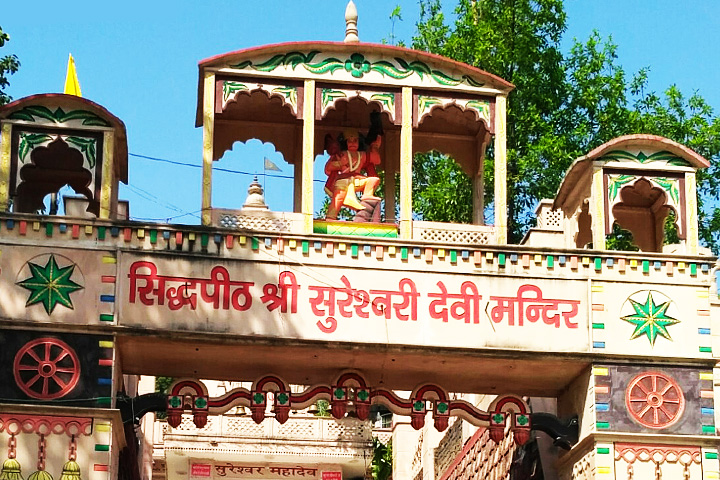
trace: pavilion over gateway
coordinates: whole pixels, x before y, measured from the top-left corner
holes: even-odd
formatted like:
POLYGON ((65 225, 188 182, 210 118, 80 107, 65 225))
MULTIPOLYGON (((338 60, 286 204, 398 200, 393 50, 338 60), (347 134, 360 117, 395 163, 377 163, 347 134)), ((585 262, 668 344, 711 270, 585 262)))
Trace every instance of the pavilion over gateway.
POLYGON ((305 234, 328 227, 323 223, 313 228, 313 188, 312 167, 316 157, 324 152, 326 135, 336 135, 349 127, 367 131, 371 112, 379 113, 383 134, 378 168, 385 172, 384 217, 386 222, 399 224, 400 238, 413 239, 411 191, 412 160, 413 154, 434 150, 451 155, 473 181, 473 218, 476 229, 500 243, 506 240, 505 145, 506 98, 513 85, 490 73, 440 56, 395 46, 363 43, 295 42, 247 49, 206 59, 199 63, 199 89, 196 125, 204 128, 203 225, 227 221, 228 211, 218 212, 211 207, 211 162, 220 158, 236 142, 256 138, 272 144, 294 168, 294 210, 305 234), (496 155, 495 224, 493 228, 484 226, 484 155, 493 136, 496 155), (396 220, 395 192, 399 192, 399 216, 396 220), (399 186, 394 180, 399 173, 399 186))
POLYGON ((539 201, 536 224, 518 246, 507 243, 506 104, 514 86, 495 75, 443 57, 400 47, 360 43, 354 4, 347 4, 345 42, 299 42, 253 47, 200 61, 196 124, 203 129, 202 226, 134 221, 117 190, 128 178, 126 129, 122 121, 96 103, 73 95, 40 93, 0 107, 0 446, 7 440, 8 458, 0 467, 0 478, 43 478, 50 472, 86 480, 154 478, 147 451, 137 451, 139 418, 149 411, 166 412, 168 421, 156 430, 166 446, 154 458, 164 469, 162 480, 235 479, 359 480, 365 476, 371 437, 365 421, 380 411, 403 418, 392 434, 396 452, 393 479, 503 477, 518 474, 514 458, 541 455, 545 479, 677 478, 708 479, 720 477, 718 422, 720 413, 717 258, 699 243, 696 175, 709 161, 676 141, 645 133, 615 138, 574 161, 553 198, 539 201), (271 142, 294 169, 292 212, 270 211, 257 177, 229 209, 212 206, 212 167, 238 140, 271 142), (430 222, 415 217, 412 206, 413 156, 430 150, 449 155, 473 181, 473 224, 430 222), (494 224, 484 225, 485 154, 493 141, 494 224), (140 375, 173 377, 166 393, 140 394, 140 375), (611 250, 607 238, 619 227, 630 232, 636 251, 611 250), (323 219, 313 215, 313 188, 323 180, 330 204, 323 219), (64 212, 56 211, 58 190, 67 184, 77 195, 64 198, 64 212), (324 400, 332 418, 302 412, 324 400), (313 165, 322 153, 326 178, 313 179, 313 165))

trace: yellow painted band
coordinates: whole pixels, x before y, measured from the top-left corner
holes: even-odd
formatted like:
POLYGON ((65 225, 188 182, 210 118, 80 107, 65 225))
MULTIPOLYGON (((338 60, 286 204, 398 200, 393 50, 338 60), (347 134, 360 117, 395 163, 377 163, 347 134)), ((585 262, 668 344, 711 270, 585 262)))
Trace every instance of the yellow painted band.
POLYGON ((214 114, 215 92, 215 74, 206 72, 204 78, 203 103, 203 174, 202 197, 202 210, 201 219, 203 225, 211 225, 212 178, 212 170, 214 139, 214 114))
POLYGON ((8 123, 2 125, 2 128, 0 132, 0 211, 4 211, 7 210, 9 203, 9 192, 11 165, 11 139, 12 125, 8 123))
POLYGON ((114 136, 113 132, 104 132, 103 142, 103 154, 102 181, 100 199, 100 218, 107 219, 111 217, 111 209, 112 189, 114 182, 114 136))

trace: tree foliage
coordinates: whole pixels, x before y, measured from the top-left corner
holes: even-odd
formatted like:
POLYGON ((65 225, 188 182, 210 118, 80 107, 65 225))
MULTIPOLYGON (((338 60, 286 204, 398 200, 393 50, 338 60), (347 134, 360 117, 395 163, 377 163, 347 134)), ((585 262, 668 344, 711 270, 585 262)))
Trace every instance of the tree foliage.
MULTIPOLYGON (((19 61, 16 55, 13 54, 0 57, 0 106, 10 102, 13 99, 6 93, 6 89, 9 85, 9 81, 7 77, 17 71, 20 65, 19 61)), ((0 26, 0 48, 4 46, 10 39, 9 35, 3 31, 0 26)))
POLYGON ((373 437, 373 454, 371 466, 372 478, 375 480, 387 480, 391 479, 392 475, 393 460, 392 455, 392 441, 390 441, 386 444, 382 443, 377 437, 373 437))
MULTIPOLYGON (((617 45, 595 32, 584 42, 576 41, 564 55, 559 46, 565 29, 566 17, 561 0, 460 0, 455 12, 457 16, 453 27, 446 24, 439 0, 420 0, 420 20, 412 47, 451 57, 498 75, 515 84, 516 88, 508 98, 507 158, 508 164, 508 224, 510 242, 517 242, 534 221, 532 213, 538 200, 553 197, 567 169, 574 159, 617 136, 634 133, 649 133, 664 136, 690 147, 711 161, 712 166, 699 174, 701 239, 716 252, 720 246, 720 210, 716 208, 720 187, 716 163, 720 158, 720 122, 704 99, 697 93, 687 98, 673 85, 661 95, 648 91, 649 68, 643 69, 629 77, 617 61, 617 45)), ((416 157, 416 174, 413 200, 416 213, 424 219, 443 221, 467 221, 470 205, 443 209, 434 204, 443 201, 451 203, 455 197, 471 198, 469 179, 453 174, 451 158, 425 155, 416 157)), ((492 196, 493 152, 489 150, 486 162, 486 205, 491 205, 492 196)), ((458 198, 457 203, 467 202, 458 198)))

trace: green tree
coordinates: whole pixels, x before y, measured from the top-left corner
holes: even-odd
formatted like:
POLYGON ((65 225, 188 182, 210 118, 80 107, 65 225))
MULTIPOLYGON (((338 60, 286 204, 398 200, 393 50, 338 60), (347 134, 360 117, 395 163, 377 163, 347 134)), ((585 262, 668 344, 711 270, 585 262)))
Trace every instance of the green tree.
MULTIPOLYGON (((10 102, 12 99, 5 91, 9 84, 8 76, 14 73, 18 70, 20 63, 16 55, 13 54, 0 57, 0 106, 10 102)), ((10 39, 9 35, 3 31, 0 26, 0 48, 4 46, 10 39)))
POLYGON ((374 480, 389 480, 392 476, 393 459, 392 454, 392 441, 390 441, 386 444, 382 443, 377 437, 373 437, 373 455, 371 465, 371 472, 374 480))
MULTIPOLYGON (((518 242, 533 220, 532 212, 538 200, 553 197, 567 169, 574 159, 617 136, 634 133, 650 133, 664 136, 688 146, 710 160, 712 166, 698 175, 700 235, 703 242, 717 252, 720 246, 720 211, 717 207, 720 184, 716 163, 720 158, 720 121, 702 97, 696 93, 687 98, 673 85, 661 96, 647 91, 649 69, 642 69, 629 78, 617 61, 617 45, 595 32, 584 42, 575 41, 567 54, 562 55, 559 45, 566 24, 562 0, 461 0, 456 10, 457 17, 453 29, 445 24, 439 0, 420 0, 420 20, 412 46, 459 60, 503 77, 517 85, 508 100, 508 224, 510 242, 518 242)), ((468 221, 470 184, 450 158, 424 155, 416 157, 413 199, 416 213, 426 220, 449 221, 468 221), (435 203, 445 201, 447 208, 439 208, 435 203)), ((486 205, 491 205, 493 152, 491 148, 487 155, 486 180, 486 205)), ((628 244, 627 239, 609 244, 619 246, 628 244)))
MULTIPOLYGON (((562 86, 564 78, 560 45, 561 36, 565 29, 565 15, 561 0, 460 0, 456 10, 457 17, 453 30, 445 25, 439 0, 420 0, 421 16, 413 42, 414 48, 428 50, 463 62, 496 74, 515 84, 516 89, 508 99, 507 142, 508 178, 509 236, 511 242, 518 242, 529 223, 528 209, 534 208, 538 192, 545 190, 541 173, 547 170, 552 153, 556 150, 552 117, 562 103, 562 86)), ((488 155, 487 179, 491 180, 492 156, 488 155)), ((415 192, 418 205, 424 192, 421 187, 415 192)), ((454 184, 447 191, 458 192, 462 184, 454 184)), ((421 210, 416 210, 424 219, 435 220, 421 210)), ((486 192, 492 192, 492 182, 488 181, 486 192)), ((416 159, 417 164, 428 161, 425 157, 416 159)), ((449 169, 442 164, 441 169, 449 169)))

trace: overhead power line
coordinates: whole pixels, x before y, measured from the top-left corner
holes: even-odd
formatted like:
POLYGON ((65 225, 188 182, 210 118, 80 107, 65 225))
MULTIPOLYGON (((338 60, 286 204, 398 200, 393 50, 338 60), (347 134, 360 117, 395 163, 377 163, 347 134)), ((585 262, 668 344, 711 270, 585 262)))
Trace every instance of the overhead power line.
MULTIPOLYGON (((202 165, 199 165, 182 162, 156 157, 132 153, 129 153, 130 156, 147 160, 181 166, 201 169, 202 165)), ((288 179, 294 179, 293 176, 264 173, 261 174, 237 170, 226 169, 219 167, 213 167, 213 170, 228 173, 246 175, 254 176, 257 175, 262 175, 269 177, 288 179)), ((325 184, 325 180, 314 179, 314 182, 325 184)))

